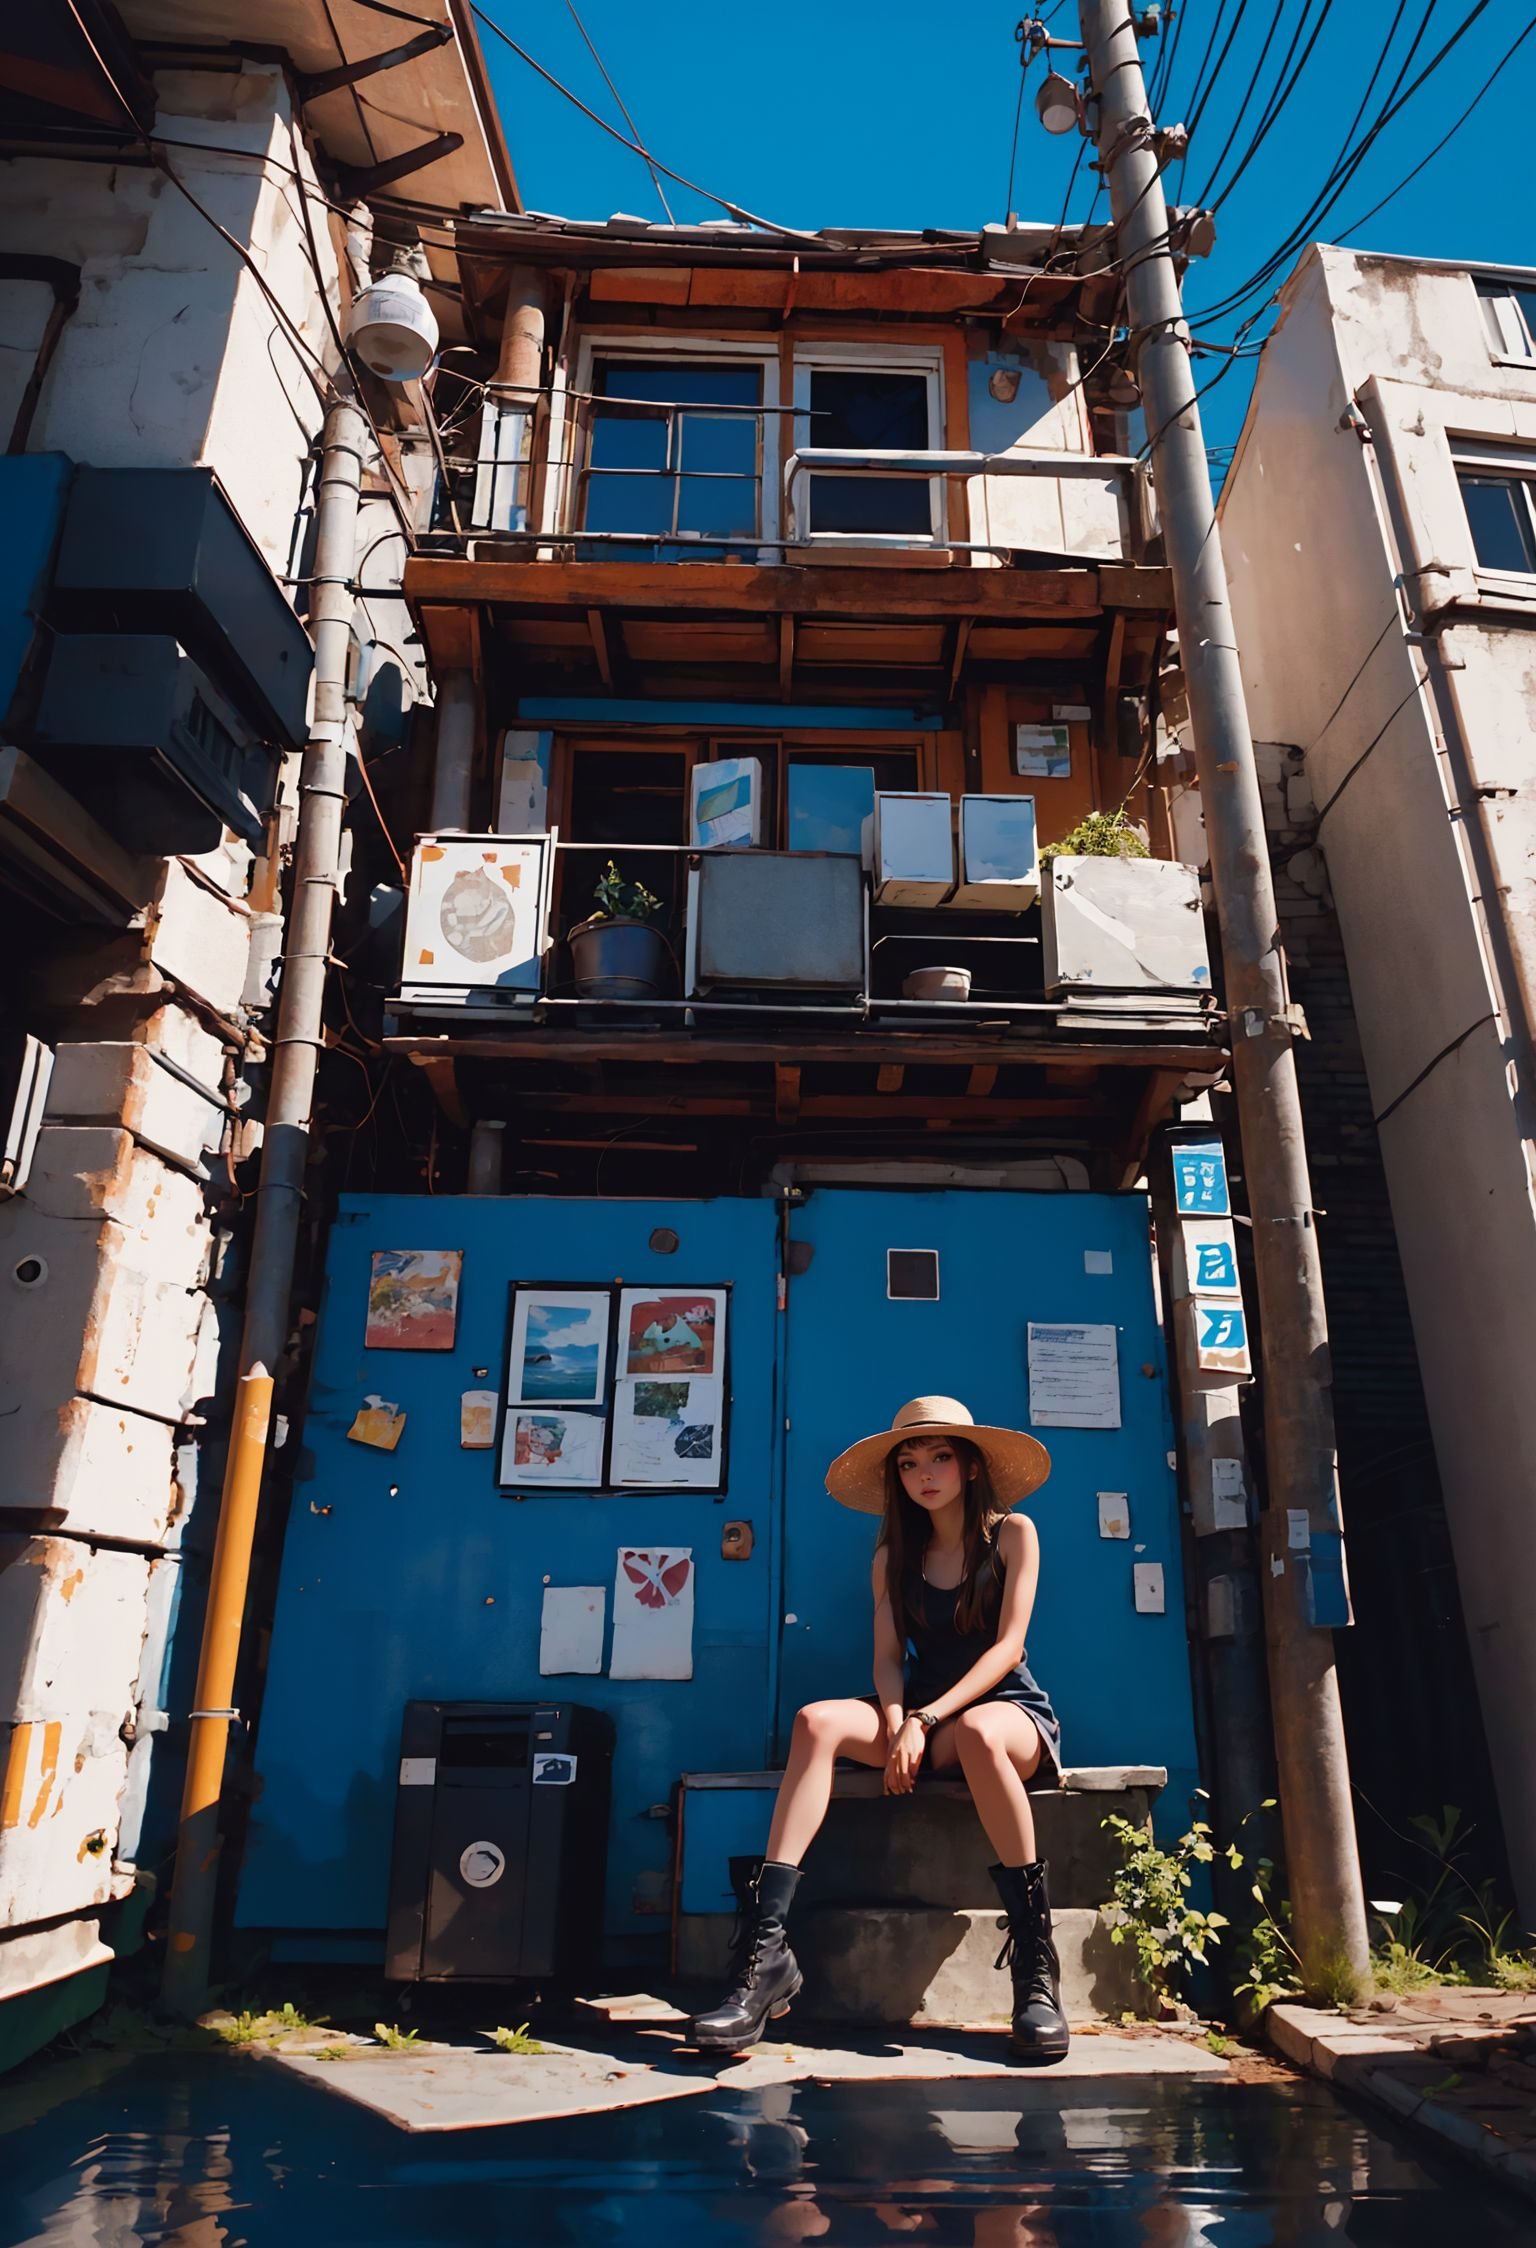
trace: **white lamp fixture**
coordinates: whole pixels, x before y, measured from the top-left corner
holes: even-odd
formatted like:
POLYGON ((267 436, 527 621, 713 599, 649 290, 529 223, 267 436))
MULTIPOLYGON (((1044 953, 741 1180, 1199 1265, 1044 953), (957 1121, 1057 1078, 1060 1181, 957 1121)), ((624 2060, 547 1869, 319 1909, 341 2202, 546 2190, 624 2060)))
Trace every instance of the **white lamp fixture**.
POLYGON ((1081 123, 1081 105, 1078 90, 1071 80, 1053 70, 1043 80, 1036 97, 1037 115, 1048 132, 1058 135, 1077 129, 1081 123))
POLYGON ((417 281, 408 272, 394 270, 370 282, 354 299, 348 322, 348 342, 365 367, 385 381, 401 383, 419 378, 430 369, 439 341, 438 325, 417 281))

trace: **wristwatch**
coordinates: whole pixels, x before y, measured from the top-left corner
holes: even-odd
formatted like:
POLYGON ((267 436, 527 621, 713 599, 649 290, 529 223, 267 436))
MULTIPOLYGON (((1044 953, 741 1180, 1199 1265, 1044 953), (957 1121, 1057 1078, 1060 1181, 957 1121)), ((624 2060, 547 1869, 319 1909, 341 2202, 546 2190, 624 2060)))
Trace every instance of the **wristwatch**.
POLYGON ((919 1723, 926 1735, 931 1734, 942 1722, 941 1718, 926 1708, 908 1712, 919 1723))

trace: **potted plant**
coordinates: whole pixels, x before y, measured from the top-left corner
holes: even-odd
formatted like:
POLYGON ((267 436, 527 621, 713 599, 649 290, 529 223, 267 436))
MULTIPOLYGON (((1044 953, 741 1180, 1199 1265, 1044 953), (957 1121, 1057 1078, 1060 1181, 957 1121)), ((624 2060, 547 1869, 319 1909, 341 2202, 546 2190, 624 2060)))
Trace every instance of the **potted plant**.
POLYGON ((664 934, 652 924, 662 902, 641 883, 625 879, 610 859, 593 890, 597 911, 569 931, 574 980, 580 996, 597 999, 641 999, 658 997, 663 988, 669 951, 664 934))

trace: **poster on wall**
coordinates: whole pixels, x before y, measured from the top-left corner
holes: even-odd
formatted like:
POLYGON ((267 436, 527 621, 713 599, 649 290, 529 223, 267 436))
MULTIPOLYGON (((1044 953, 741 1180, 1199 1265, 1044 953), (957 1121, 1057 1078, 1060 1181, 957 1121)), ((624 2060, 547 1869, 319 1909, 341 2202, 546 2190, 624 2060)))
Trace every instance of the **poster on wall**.
POLYGON ((366 1348, 445 1351, 453 1349, 463 1250, 389 1250, 372 1252, 364 1339, 366 1348))
POLYGON ((606 1421, 602 1414, 567 1409, 523 1407, 513 1403, 508 1407, 503 1435, 499 1479, 502 1487, 601 1487, 603 1480, 603 1456, 606 1421))
POLYGON ((1121 1425, 1116 1327, 1106 1324, 1029 1323, 1028 1331, 1029 1417, 1033 1426, 1061 1428, 1118 1429, 1121 1425))
POLYGON ((665 1376, 621 1380, 616 1387, 609 1479, 616 1485, 668 1487, 718 1488, 723 1480, 723 1382, 719 1377, 665 1376))
POLYGON ((514 1289, 507 1389, 509 1404, 598 1406, 604 1401, 610 1305, 609 1291, 521 1287, 514 1289))
POLYGON ((621 1362, 618 1372, 627 1377, 718 1376, 723 1370, 726 1293, 720 1289, 675 1289, 664 1291, 631 1288, 621 1291, 619 1327, 621 1362))
POLYGON ((613 1602, 613 1634, 608 1676, 615 1678, 654 1679, 689 1679, 693 1676, 692 1641, 694 1602, 694 1573, 691 1548, 619 1548, 613 1602))

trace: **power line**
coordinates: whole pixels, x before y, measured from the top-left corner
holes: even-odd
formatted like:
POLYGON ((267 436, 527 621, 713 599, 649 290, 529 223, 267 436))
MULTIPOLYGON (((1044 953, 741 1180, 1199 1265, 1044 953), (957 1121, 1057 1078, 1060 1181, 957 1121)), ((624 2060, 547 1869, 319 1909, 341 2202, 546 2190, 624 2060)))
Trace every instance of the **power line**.
POLYGON ((572 0, 565 0, 568 10, 601 75, 642 153, 658 196, 669 224, 676 224, 675 218, 666 197, 656 165, 645 148, 638 129, 604 64, 572 0))
POLYGON ((542 65, 478 4, 478 0, 470 0, 471 12, 492 34, 503 42, 540 77, 605 133, 676 183, 726 211, 729 216, 740 223, 793 240, 823 246, 815 234, 778 225, 749 212, 746 208, 701 186, 649 155, 639 142, 624 135, 592 109, 542 65))
POLYGON ((1393 188, 1357 220, 1340 229, 1343 234, 1355 234, 1410 184, 1446 146, 1479 106, 1518 49, 1536 30, 1536 17, 1532 17, 1520 32, 1471 101, 1445 134, 1393 188))
POLYGON ((1308 63, 1331 10, 1332 0, 1324 0, 1321 9, 1306 45, 1288 80, 1285 75, 1306 19, 1305 12, 1300 20, 1283 64, 1275 94, 1261 119, 1250 144, 1212 207, 1218 209, 1234 189, 1288 103, 1308 63))
POLYGON ((1211 187, 1224 162, 1262 77, 1266 59, 1280 22, 1280 15, 1277 8, 1271 15, 1263 46, 1228 135, 1207 179, 1205 187, 1196 193, 1196 205, 1204 206, 1209 198, 1211 187))

